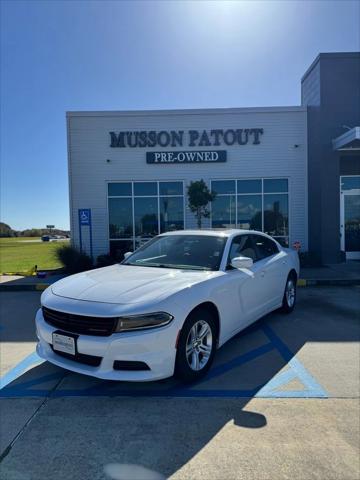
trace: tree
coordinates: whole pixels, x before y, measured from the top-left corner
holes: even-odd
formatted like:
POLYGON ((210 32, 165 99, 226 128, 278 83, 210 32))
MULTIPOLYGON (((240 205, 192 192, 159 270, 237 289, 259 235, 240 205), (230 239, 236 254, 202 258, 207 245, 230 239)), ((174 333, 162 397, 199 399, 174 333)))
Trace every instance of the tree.
POLYGON ((11 237, 16 236, 16 232, 8 225, 4 223, 0 222, 0 237, 11 237))
POLYGON ((207 218, 210 216, 210 212, 208 208, 209 202, 212 202, 215 198, 216 194, 210 191, 207 186, 204 180, 202 179, 199 181, 192 181, 188 187, 188 202, 190 210, 193 212, 197 220, 197 225, 200 230, 202 226, 202 218, 207 218))

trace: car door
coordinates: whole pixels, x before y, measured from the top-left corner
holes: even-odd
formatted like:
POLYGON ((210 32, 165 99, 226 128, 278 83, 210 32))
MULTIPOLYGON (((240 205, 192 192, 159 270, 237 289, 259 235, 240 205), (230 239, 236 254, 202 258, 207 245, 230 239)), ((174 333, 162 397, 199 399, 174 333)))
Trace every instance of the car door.
POLYGON ((261 301, 265 309, 265 314, 277 307, 281 303, 284 291, 284 287, 286 279, 286 254, 282 251, 280 251, 276 243, 270 238, 260 235, 253 234, 252 238, 256 253, 257 260, 256 265, 259 276, 260 283, 259 288, 261 292, 261 301))
POLYGON ((264 308, 260 299, 263 297, 261 290, 263 283, 259 266, 257 264, 256 250, 252 240, 251 235, 243 234, 233 238, 229 251, 226 270, 227 276, 227 289, 231 294, 231 301, 228 305, 227 308, 232 318, 231 327, 232 332, 239 330, 259 318, 264 308), (249 269, 236 269, 231 266, 231 259, 240 256, 250 257, 254 262, 253 266, 249 269))

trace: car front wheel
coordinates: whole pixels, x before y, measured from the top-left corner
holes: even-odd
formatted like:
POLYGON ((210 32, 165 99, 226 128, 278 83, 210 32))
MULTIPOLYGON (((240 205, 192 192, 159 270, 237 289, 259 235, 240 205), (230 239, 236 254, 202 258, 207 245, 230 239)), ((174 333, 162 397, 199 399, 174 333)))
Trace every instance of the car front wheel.
POLYGON ((190 382, 198 380, 204 376, 210 368, 215 354, 216 346, 216 324, 212 315, 205 309, 198 309, 191 314, 185 322, 180 334, 178 343, 175 372, 176 376, 185 382, 190 382))

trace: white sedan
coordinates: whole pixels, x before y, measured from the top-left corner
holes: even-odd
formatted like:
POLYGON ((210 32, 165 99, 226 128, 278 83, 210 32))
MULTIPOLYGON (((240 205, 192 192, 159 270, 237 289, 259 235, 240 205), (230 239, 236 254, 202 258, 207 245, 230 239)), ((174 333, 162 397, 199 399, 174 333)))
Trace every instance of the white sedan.
POLYGON ((269 236, 260 232, 242 230, 198 231, 184 230, 159 235, 134 252, 126 254, 123 263, 74 275, 57 282, 45 290, 41 299, 42 308, 37 312, 36 325, 38 338, 37 353, 43 358, 66 369, 104 379, 132 381, 147 381, 165 378, 175 374, 184 381, 194 381, 205 375, 211 366, 216 350, 241 330, 276 308, 288 313, 294 309, 296 298, 296 284, 299 273, 299 260, 296 252, 283 247, 269 236))

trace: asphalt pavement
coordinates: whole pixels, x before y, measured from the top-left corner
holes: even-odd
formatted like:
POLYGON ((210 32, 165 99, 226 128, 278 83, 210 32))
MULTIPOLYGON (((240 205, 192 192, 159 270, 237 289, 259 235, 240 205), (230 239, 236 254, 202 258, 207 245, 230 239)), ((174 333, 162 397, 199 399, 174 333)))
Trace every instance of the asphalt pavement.
POLYGON ((218 351, 215 363, 205 380, 195 385, 183 386, 173 379, 144 384, 103 381, 69 372, 41 361, 35 353, 34 315, 39 302, 39 292, 1 292, 1 339, 0 442, 1 456, 0 473, 4 479, 28 480, 63 479, 220 479, 324 479, 358 480, 360 476, 360 427, 359 423, 360 371, 360 287, 308 287, 299 291, 298 306, 292 315, 271 314, 237 336, 218 351))

